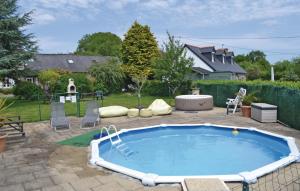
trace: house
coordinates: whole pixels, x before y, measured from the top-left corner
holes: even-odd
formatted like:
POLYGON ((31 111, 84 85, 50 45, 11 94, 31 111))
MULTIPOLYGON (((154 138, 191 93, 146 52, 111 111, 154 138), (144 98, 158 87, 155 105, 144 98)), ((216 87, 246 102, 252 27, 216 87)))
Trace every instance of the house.
POLYGON ((209 79, 232 80, 242 80, 246 79, 246 71, 237 64, 234 60, 234 53, 225 48, 217 49, 213 46, 203 47, 199 47, 187 44, 185 44, 185 48, 187 57, 190 57, 194 59, 193 73, 191 77, 193 79, 209 79))
MULTIPOLYGON (((38 72, 41 71, 51 69, 57 69, 77 73, 84 73, 88 72, 89 67, 94 63, 104 63, 108 61, 112 57, 106 56, 82 56, 71 54, 36 54, 34 58, 27 61, 23 69, 24 71, 22 80, 28 81, 39 85, 38 78, 38 72)), ((12 79, 6 78, 3 82, 0 82, 0 88, 10 88, 14 86, 15 82, 12 79)))

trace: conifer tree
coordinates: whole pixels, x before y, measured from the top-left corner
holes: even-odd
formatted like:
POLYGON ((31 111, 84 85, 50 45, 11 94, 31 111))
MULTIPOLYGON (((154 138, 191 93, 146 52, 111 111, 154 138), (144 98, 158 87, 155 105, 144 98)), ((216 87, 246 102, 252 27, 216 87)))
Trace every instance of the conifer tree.
POLYGON ((17 0, 0 0, 0 73, 2 73, 2 77, 4 75, 15 78, 21 73, 20 68, 24 65, 25 61, 27 61, 32 58, 37 49, 35 44, 37 43, 33 39, 33 34, 27 34, 24 28, 31 23, 31 12, 26 13, 21 15, 18 11, 17 0))

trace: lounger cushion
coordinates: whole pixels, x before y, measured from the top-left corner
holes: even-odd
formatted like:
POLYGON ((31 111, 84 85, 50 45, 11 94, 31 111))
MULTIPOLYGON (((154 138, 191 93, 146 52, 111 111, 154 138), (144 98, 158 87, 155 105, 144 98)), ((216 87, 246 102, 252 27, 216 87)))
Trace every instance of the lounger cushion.
POLYGON ((152 114, 155 115, 162 115, 171 114, 172 110, 172 107, 166 103, 163 99, 157 99, 147 108, 152 110, 152 114))
POLYGON ((121 106, 106 106, 108 107, 103 107, 99 108, 100 116, 103 117, 115 117, 127 115, 128 111, 128 108, 121 106))

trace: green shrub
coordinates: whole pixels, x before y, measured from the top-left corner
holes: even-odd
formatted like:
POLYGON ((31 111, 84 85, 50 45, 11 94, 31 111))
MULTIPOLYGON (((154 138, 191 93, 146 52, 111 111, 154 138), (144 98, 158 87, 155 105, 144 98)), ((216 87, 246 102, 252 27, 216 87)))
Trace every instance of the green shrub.
POLYGON ((4 89, 0 89, 0 93, 7 95, 9 94, 13 94, 13 88, 6 88, 4 89))
POLYGON ((227 98, 234 98, 240 87, 247 88, 247 95, 252 95, 255 91, 255 97, 259 98, 259 102, 263 102, 278 106, 277 115, 278 120, 296 129, 300 129, 300 120, 299 116, 300 110, 300 82, 281 82, 259 81, 258 80, 254 81, 197 81, 197 85, 200 89, 201 94, 205 94, 212 95, 214 99, 214 106, 225 107, 226 105, 225 103, 227 98))
POLYGON ((200 81, 196 81, 196 83, 198 86, 202 84, 205 85, 210 85, 210 84, 214 85, 218 84, 219 85, 247 85, 245 86, 254 85, 261 85, 259 86, 270 85, 276 87, 284 87, 292 89, 300 89, 300 82, 282 81, 273 81, 275 82, 269 81, 258 80, 248 81, 230 80, 198 80, 200 81))
POLYGON ((72 73, 70 74, 64 74, 61 76, 60 77, 54 86, 53 91, 55 93, 65 93, 67 92, 67 88, 69 81, 69 80, 71 77, 74 81, 76 87, 76 91, 82 93, 89 93, 94 91, 94 88, 93 83, 91 79, 89 79, 88 75, 80 73, 72 73))
POLYGON ((43 91, 41 87, 35 84, 30 82, 22 81, 23 82, 19 82, 13 89, 13 93, 14 95, 27 100, 33 100, 38 99, 38 96, 42 96, 44 95, 43 91))
MULTIPOLYGON (((158 80, 150 80, 148 81, 147 81, 143 90, 143 94, 154 96, 170 96, 168 86, 164 83, 158 80)), ((192 82, 190 81, 186 81, 179 89, 176 94, 186 94, 190 91, 192 82)))

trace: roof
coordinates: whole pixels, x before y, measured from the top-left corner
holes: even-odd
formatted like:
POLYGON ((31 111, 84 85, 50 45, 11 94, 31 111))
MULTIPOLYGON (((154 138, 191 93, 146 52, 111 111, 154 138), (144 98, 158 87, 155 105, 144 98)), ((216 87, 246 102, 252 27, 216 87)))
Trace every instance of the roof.
POLYGON ((89 68, 92 64, 96 62, 99 63, 104 63, 108 61, 108 60, 112 58, 108 56, 82 56, 71 54, 36 54, 34 59, 32 61, 28 61, 26 67, 27 68, 38 71, 49 69, 60 69, 69 71, 74 72, 87 72, 89 68))
POLYGON ((198 73, 203 74, 208 74, 211 72, 209 71, 199 67, 193 67, 192 70, 198 73))
POLYGON ((209 52, 215 52, 215 50, 214 46, 210 46, 206 47, 199 47, 200 52, 204 53, 209 52))
POLYGON ((210 68, 216 72, 229 72, 233 73, 246 74, 246 71, 237 64, 238 63, 233 62, 233 64, 224 64, 217 59, 213 62, 205 57, 200 50, 203 49, 196 46, 185 44, 185 48, 186 47, 191 51, 200 59, 207 64, 210 68))

